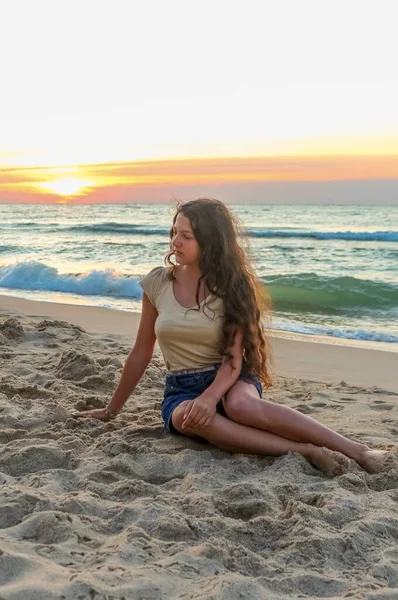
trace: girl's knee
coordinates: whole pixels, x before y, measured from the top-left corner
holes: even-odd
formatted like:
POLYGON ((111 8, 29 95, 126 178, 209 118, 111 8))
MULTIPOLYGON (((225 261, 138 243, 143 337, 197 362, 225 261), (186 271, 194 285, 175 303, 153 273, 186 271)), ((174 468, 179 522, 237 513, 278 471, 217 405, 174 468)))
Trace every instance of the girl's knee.
POLYGON ((246 413, 249 408, 249 400, 243 395, 232 394, 232 395, 226 397, 223 402, 225 410, 229 418, 233 420, 242 416, 246 413))
POLYGON ((182 425, 188 406, 191 401, 187 400, 178 405, 174 410, 171 418, 173 426, 181 433, 187 434, 188 430, 182 429, 182 425))
POLYGON ((225 411, 230 419, 240 422, 240 419, 246 418, 248 414, 252 415, 259 410, 267 412, 267 408, 270 403, 260 398, 254 398, 252 394, 248 395, 242 394, 241 395, 233 394, 225 398, 224 403, 225 411))
POLYGON ((193 401, 184 401, 173 411, 171 419, 173 425, 176 430, 180 433, 184 435, 198 440, 204 442, 205 438, 202 434, 204 429, 200 427, 188 427, 182 428, 183 421, 190 404, 193 401))

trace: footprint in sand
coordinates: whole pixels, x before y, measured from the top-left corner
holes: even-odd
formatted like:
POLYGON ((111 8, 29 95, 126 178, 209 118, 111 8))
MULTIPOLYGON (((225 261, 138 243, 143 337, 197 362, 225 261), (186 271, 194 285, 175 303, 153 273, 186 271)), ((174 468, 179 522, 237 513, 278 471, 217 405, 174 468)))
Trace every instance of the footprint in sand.
POLYGON ((356 398, 348 397, 342 397, 337 400, 340 402, 354 403, 358 401, 357 400, 356 398))
POLYGON ((6 448, 0 455, 0 470, 14 477, 16 477, 30 473, 50 469, 70 469, 75 467, 76 460, 72 458, 72 451, 64 451, 54 447, 32 445, 13 452, 6 448))
POLYGON ((219 513, 226 517, 244 521, 248 521, 259 516, 274 514, 280 509, 277 497, 271 492, 267 491, 263 485, 258 485, 248 482, 244 484, 240 483, 227 485, 218 491, 213 498, 213 502, 216 509, 219 513))
POLYGON ((311 407, 311 406, 304 404, 300 404, 294 407, 295 409, 296 410, 304 414, 311 414, 313 411, 311 407))
POLYGON ((72 520, 70 516, 56 511, 42 511, 37 514, 30 515, 20 523, 8 530, 9 537, 19 540, 24 539, 34 543, 41 543, 46 544, 61 543, 71 538, 77 537, 73 530, 72 524, 72 520))
POLYGON ((19 321, 15 318, 11 318, 0 324, 0 332, 3 338, 9 341, 20 342, 24 340, 25 336, 25 332, 23 327, 19 321))
POLYGON ((380 401, 374 401, 373 404, 369 405, 372 410, 391 410, 395 407, 393 405, 385 403, 386 402, 380 401))

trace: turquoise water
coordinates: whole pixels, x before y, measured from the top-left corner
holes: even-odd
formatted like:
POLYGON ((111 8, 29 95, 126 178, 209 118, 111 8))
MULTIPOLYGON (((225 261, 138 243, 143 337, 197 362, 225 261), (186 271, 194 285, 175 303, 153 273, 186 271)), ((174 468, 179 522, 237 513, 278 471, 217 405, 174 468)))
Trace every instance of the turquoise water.
MULTIPOLYGON (((241 218, 247 230, 258 275, 267 286, 274 302, 273 327, 299 333, 398 344, 398 206, 304 206, 234 205, 230 208, 241 218)), ((168 250, 168 231, 174 209, 171 205, 129 205, 0 205, 0 293, 5 295, 139 311, 142 292, 136 280, 155 266, 163 263, 163 257, 168 250)))

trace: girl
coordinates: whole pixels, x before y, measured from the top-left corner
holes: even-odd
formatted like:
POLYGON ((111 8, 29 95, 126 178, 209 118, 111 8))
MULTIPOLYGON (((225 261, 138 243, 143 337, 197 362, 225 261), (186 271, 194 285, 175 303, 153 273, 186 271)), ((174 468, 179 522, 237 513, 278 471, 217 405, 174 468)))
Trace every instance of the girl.
POLYGON ((340 474, 347 469, 351 458, 368 471, 377 471, 386 453, 348 439, 294 409, 263 400, 261 392, 271 384, 269 369, 269 350, 261 314, 267 300, 257 281, 254 270, 239 241, 243 239, 238 220, 223 202, 214 199, 200 198, 177 206, 170 231, 170 250, 165 259, 167 266, 154 268, 139 282, 143 290, 142 312, 136 342, 125 363, 119 384, 106 408, 79 412, 75 416, 96 418, 104 421, 116 417, 143 375, 151 359, 156 339, 161 349, 167 370, 162 411, 165 428, 169 433, 201 438, 226 451, 278 456, 291 452, 298 452, 328 475, 340 474))

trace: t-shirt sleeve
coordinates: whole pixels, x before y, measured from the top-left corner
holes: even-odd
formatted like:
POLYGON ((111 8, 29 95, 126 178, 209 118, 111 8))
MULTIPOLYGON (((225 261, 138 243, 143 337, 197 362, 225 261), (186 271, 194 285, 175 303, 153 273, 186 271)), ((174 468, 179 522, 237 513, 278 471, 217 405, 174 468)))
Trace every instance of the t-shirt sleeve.
POLYGON ((156 301, 162 286, 165 280, 164 275, 165 267, 156 267, 153 269, 138 282, 141 287, 148 297, 154 307, 156 308, 156 301))

